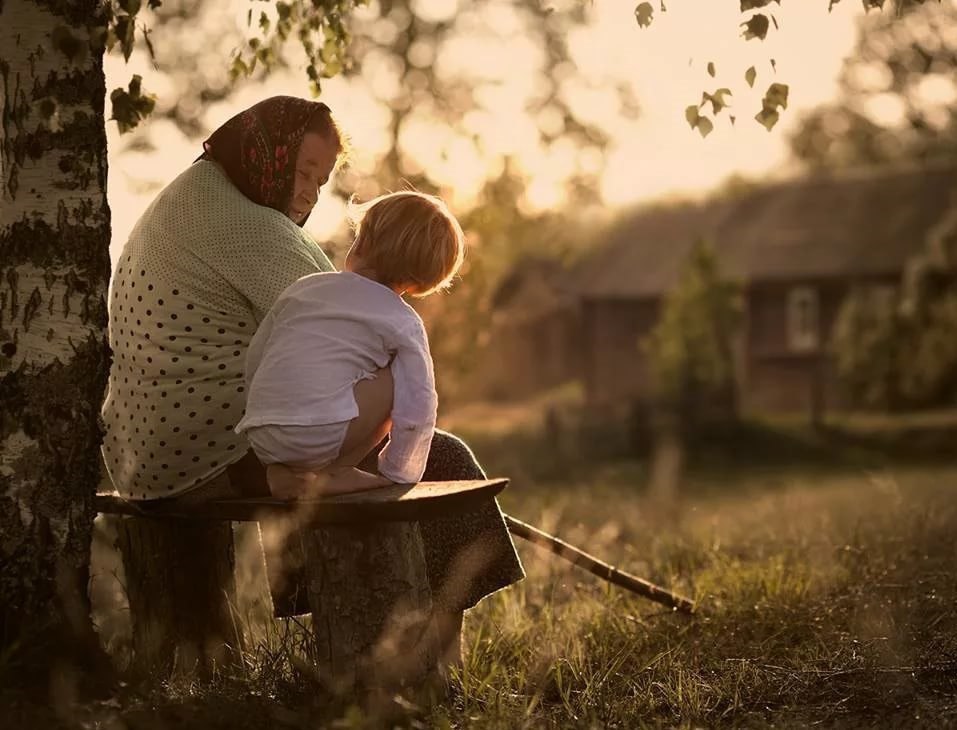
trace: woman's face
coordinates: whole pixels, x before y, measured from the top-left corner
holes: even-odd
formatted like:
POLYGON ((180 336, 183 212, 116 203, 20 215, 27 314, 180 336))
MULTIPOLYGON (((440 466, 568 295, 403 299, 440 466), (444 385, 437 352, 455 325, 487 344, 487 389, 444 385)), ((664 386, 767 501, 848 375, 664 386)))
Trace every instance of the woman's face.
POLYGON ((336 162, 337 152, 335 141, 314 132, 307 132, 304 136, 296 160, 294 184, 287 215, 293 221, 300 225, 306 219, 316 203, 320 189, 327 182, 336 162))

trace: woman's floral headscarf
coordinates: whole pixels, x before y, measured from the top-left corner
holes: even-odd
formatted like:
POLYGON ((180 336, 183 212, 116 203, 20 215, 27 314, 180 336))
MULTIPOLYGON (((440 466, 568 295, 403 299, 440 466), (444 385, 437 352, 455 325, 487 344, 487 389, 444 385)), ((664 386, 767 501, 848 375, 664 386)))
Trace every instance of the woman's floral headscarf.
POLYGON ((326 115, 330 132, 338 138, 328 105, 290 96, 275 96, 262 101, 231 118, 216 130, 204 143, 204 152, 198 159, 213 160, 220 165, 237 188, 253 202, 286 214, 293 188, 296 159, 304 136, 318 114, 326 115))

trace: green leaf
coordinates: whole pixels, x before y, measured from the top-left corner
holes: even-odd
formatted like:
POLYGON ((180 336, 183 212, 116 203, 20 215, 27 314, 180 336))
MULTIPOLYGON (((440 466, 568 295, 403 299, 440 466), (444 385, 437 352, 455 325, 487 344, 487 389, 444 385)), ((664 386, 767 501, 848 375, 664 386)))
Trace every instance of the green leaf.
POLYGON ((747 21, 741 24, 745 28, 744 37, 748 40, 755 38, 765 40, 770 24, 768 17, 762 13, 757 13, 747 21))
POLYGON ((685 115, 686 119, 691 128, 695 128, 700 117, 699 106, 695 105, 686 106, 685 115))
POLYGON ((142 93, 142 77, 134 75, 128 85, 128 91, 118 87, 111 92, 112 119, 117 121, 120 132, 125 133, 136 127, 142 119, 146 117, 153 111, 155 104, 155 96, 142 93))
POLYGON ((325 42, 320 52, 320 56, 325 65, 333 62, 338 61, 340 49, 338 43, 334 40, 330 39, 325 42))
POLYGON ((135 35, 135 20, 130 16, 116 16, 114 32, 119 43, 125 59, 128 61, 134 47, 135 35))
POLYGON ((330 78, 335 76, 342 71, 342 63, 337 59, 325 63, 321 74, 323 78, 330 78))
POLYGON ((707 137, 713 129, 713 124, 709 118, 700 115, 699 107, 695 105, 689 105, 685 111, 685 116, 690 128, 698 130, 702 137, 707 137))
POLYGON ((745 79, 749 86, 749 87, 753 87, 756 76, 756 70, 754 66, 750 66, 745 73, 745 79))
POLYGON ((764 98, 764 104, 769 107, 775 109, 779 107, 783 109, 787 108, 789 89, 789 85, 778 83, 772 83, 769 87, 764 98))
POLYGON ((764 108, 755 116, 756 120, 764 126, 769 131, 771 131, 778 121, 780 117, 778 112, 772 109, 764 108))
POLYGON ((707 70, 708 74, 712 77, 714 77, 716 72, 715 65, 712 61, 707 64, 707 70))
POLYGON ((650 2, 641 2, 635 9, 635 13, 637 21, 640 27, 648 27, 651 25, 653 18, 653 8, 650 2))
POLYGON ((235 80, 241 76, 246 77, 250 74, 250 70, 247 65, 239 55, 233 58, 233 60, 229 70, 229 73, 231 80, 235 80))
POLYGON ((777 83, 772 83, 768 88, 762 101, 762 109, 754 118, 763 125, 770 131, 776 125, 780 117, 778 109, 787 109, 789 89, 788 85, 777 83))
POLYGON ((155 65, 156 58, 155 49, 153 45, 152 41, 150 37, 151 31, 145 28, 141 30, 147 49, 148 53, 151 59, 155 65))
POLYGON ((701 106, 708 102, 712 103, 712 111, 715 116, 722 111, 725 107, 730 106, 726 98, 733 95, 729 88, 721 88, 716 90, 712 95, 703 91, 701 106))

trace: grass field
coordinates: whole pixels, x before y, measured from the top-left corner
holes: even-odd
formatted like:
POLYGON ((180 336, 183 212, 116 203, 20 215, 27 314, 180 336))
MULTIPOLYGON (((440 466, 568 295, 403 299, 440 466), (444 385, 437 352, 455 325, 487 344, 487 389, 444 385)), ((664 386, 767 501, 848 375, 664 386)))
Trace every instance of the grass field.
MULTIPOLYGON (((882 458, 869 451, 836 456, 805 445, 788 452, 801 458, 762 458, 745 450, 738 457, 694 462, 669 502, 648 497, 646 462, 621 456, 583 464, 535 452, 535 441, 498 433, 495 438, 469 435, 490 471, 514 476, 501 501, 504 511, 549 531, 626 570, 696 599, 699 613, 688 619, 623 591, 525 543, 517 543, 529 577, 523 583, 490 597, 467 615, 464 635, 466 660, 446 703, 411 712, 406 722, 413 727, 461 728, 822 727, 957 727, 957 468, 941 457, 930 463, 882 458)), ((186 679, 162 688, 132 688, 109 708, 89 709, 85 726, 122 728, 280 727, 299 728, 363 726, 356 711, 333 716, 314 699, 316 693, 288 661, 300 637, 296 627, 250 620, 254 640, 246 673, 204 687, 186 679)))
POLYGON ((593 482, 513 490, 503 501, 505 511, 537 522, 630 571, 695 597, 701 609, 691 620, 670 614, 550 558, 523 550, 529 575, 524 585, 493 597, 471 615, 467 633, 470 651, 457 706, 447 716, 475 727, 569 727, 713 726, 722 725, 936 727, 957 722, 957 501, 957 470, 935 468, 846 474, 777 470, 771 474, 724 474, 734 486, 712 484, 710 496, 692 497, 666 509, 641 500, 626 468, 596 475, 593 482))

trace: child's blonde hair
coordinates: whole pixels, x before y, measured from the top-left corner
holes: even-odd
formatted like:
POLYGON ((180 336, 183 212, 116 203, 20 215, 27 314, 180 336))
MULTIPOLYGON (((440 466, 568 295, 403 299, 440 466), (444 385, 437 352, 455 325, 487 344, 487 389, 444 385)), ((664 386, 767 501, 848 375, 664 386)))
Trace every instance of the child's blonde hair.
POLYGON ((388 286, 413 283, 414 287, 409 293, 416 297, 423 297, 436 291, 448 288, 463 262, 465 249, 465 237, 460 225, 439 197, 414 191, 403 191, 380 196, 362 204, 350 205, 350 216, 356 231, 354 249, 363 262, 374 270, 380 282, 388 286))

